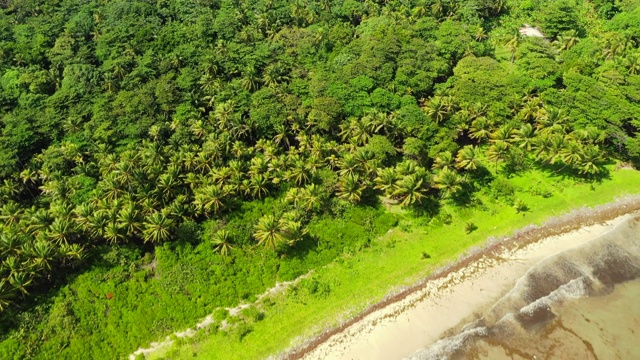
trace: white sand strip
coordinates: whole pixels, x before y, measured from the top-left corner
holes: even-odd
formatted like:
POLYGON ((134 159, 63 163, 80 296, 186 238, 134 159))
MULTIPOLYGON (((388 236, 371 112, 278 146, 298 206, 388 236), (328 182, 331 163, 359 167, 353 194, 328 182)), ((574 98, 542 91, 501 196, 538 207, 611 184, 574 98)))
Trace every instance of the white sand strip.
POLYGON ((446 331, 496 302, 512 288, 518 279, 524 275, 533 265, 547 257, 588 242, 602 235, 624 221, 638 214, 627 214, 602 224, 587 226, 575 231, 543 239, 516 250, 505 249, 497 256, 484 257, 457 271, 450 273, 445 277, 429 281, 424 288, 411 294, 404 299, 372 313, 343 331, 333 336, 302 358, 304 359, 347 359, 351 360, 400 359, 409 356, 435 342, 443 336, 446 331))

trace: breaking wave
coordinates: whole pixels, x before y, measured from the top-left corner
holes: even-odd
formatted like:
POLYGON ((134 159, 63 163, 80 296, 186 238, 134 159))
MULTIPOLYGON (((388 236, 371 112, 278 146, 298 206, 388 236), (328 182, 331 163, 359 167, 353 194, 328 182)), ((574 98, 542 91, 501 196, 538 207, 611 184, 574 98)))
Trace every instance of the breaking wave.
MULTIPOLYGON (((640 321, 640 309, 633 305, 635 300, 621 298, 622 294, 613 294, 617 288, 631 284, 634 298, 640 290, 640 216, 628 220, 597 239, 547 258, 533 266, 515 285, 509 292, 487 310, 449 332, 448 336, 410 356, 411 360, 444 359, 493 358, 597 358, 600 338, 614 337, 624 342, 624 328, 618 321, 614 324, 606 321, 613 319, 612 311, 605 312, 606 302, 615 300, 618 305, 628 302, 629 306, 614 311, 631 312, 628 321, 640 321), (584 300, 600 298, 591 303, 584 300)), ((635 334, 629 333, 630 342, 634 343, 635 334)), ((629 329, 637 328, 637 324, 633 324, 629 329)))

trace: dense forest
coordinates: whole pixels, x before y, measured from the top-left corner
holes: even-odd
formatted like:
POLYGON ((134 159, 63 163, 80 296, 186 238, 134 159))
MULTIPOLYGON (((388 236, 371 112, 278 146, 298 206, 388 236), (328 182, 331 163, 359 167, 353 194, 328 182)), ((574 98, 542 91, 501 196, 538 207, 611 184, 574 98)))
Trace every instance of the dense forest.
MULTIPOLYGON (((589 181, 606 176, 609 159, 640 163, 640 2, 636 0, 563 1, 559 0, 363 0, 156 0, 6 0, 0 11, 0 312, 0 339, 6 357, 107 357, 111 350, 123 354, 158 334, 144 330, 127 343, 73 353, 74 336, 85 332, 81 311, 66 309, 59 329, 77 329, 67 334, 40 324, 50 311, 64 311, 49 299, 60 294, 68 280, 97 269, 135 266, 141 258, 163 257, 176 263, 176 244, 206 245, 206 275, 217 288, 184 291, 209 294, 203 308, 232 304, 279 278, 292 278, 333 259, 345 249, 345 240, 357 247, 391 227, 395 220, 379 204, 398 204, 422 216, 432 216, 441 202, 469 204, 477 193, 511 174, 535 168, 589 181), (517 31, 526 24, 538 27, 545 37, 523 36, 517 31), (337 223, 348 229, 347 240, 330 233, 337 223), (314 256, 296 257, 313 249, 314 256)), ((157 333, 200 316, 199 312, 158 327, 157 333)), ((179 288, 180 274, 163 278, 179 288)))

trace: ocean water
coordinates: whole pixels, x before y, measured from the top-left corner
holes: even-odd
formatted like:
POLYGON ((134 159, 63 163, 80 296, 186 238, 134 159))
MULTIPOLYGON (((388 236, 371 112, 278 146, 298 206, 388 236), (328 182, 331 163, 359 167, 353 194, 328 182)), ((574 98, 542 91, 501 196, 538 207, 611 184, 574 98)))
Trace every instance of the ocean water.
POLYGON ((452 329, 439 341, 411 356, 415 360, 434 359, 640 359, 640 217, 629 220, 602 236, 585 244, 548 258, 532 267, 499 301, 452 329))

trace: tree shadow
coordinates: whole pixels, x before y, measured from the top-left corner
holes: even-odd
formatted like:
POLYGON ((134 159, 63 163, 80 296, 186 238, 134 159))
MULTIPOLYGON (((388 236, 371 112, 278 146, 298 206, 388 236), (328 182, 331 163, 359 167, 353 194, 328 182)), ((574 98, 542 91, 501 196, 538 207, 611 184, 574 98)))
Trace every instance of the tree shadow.
POLYGON ((433 196, 428 196, 420 202, 416 202, 409 208, 411 212, 414 217, 433 217, 437 216, 440 212, 442 205, 440 201, 433 196))
MULTIPOLYGON (((535 163, 534 168, 544 172, 551 178, 570 179, 580 181, 601 183, 605 180, 611 180, 611 173, 606 166, 600 166, 600 171, 594 174, 585 174, 574 168, 563 164, 557 164, 535 163)), ((612 165, 613 161, 610 161, 604 165, 612 165)))

